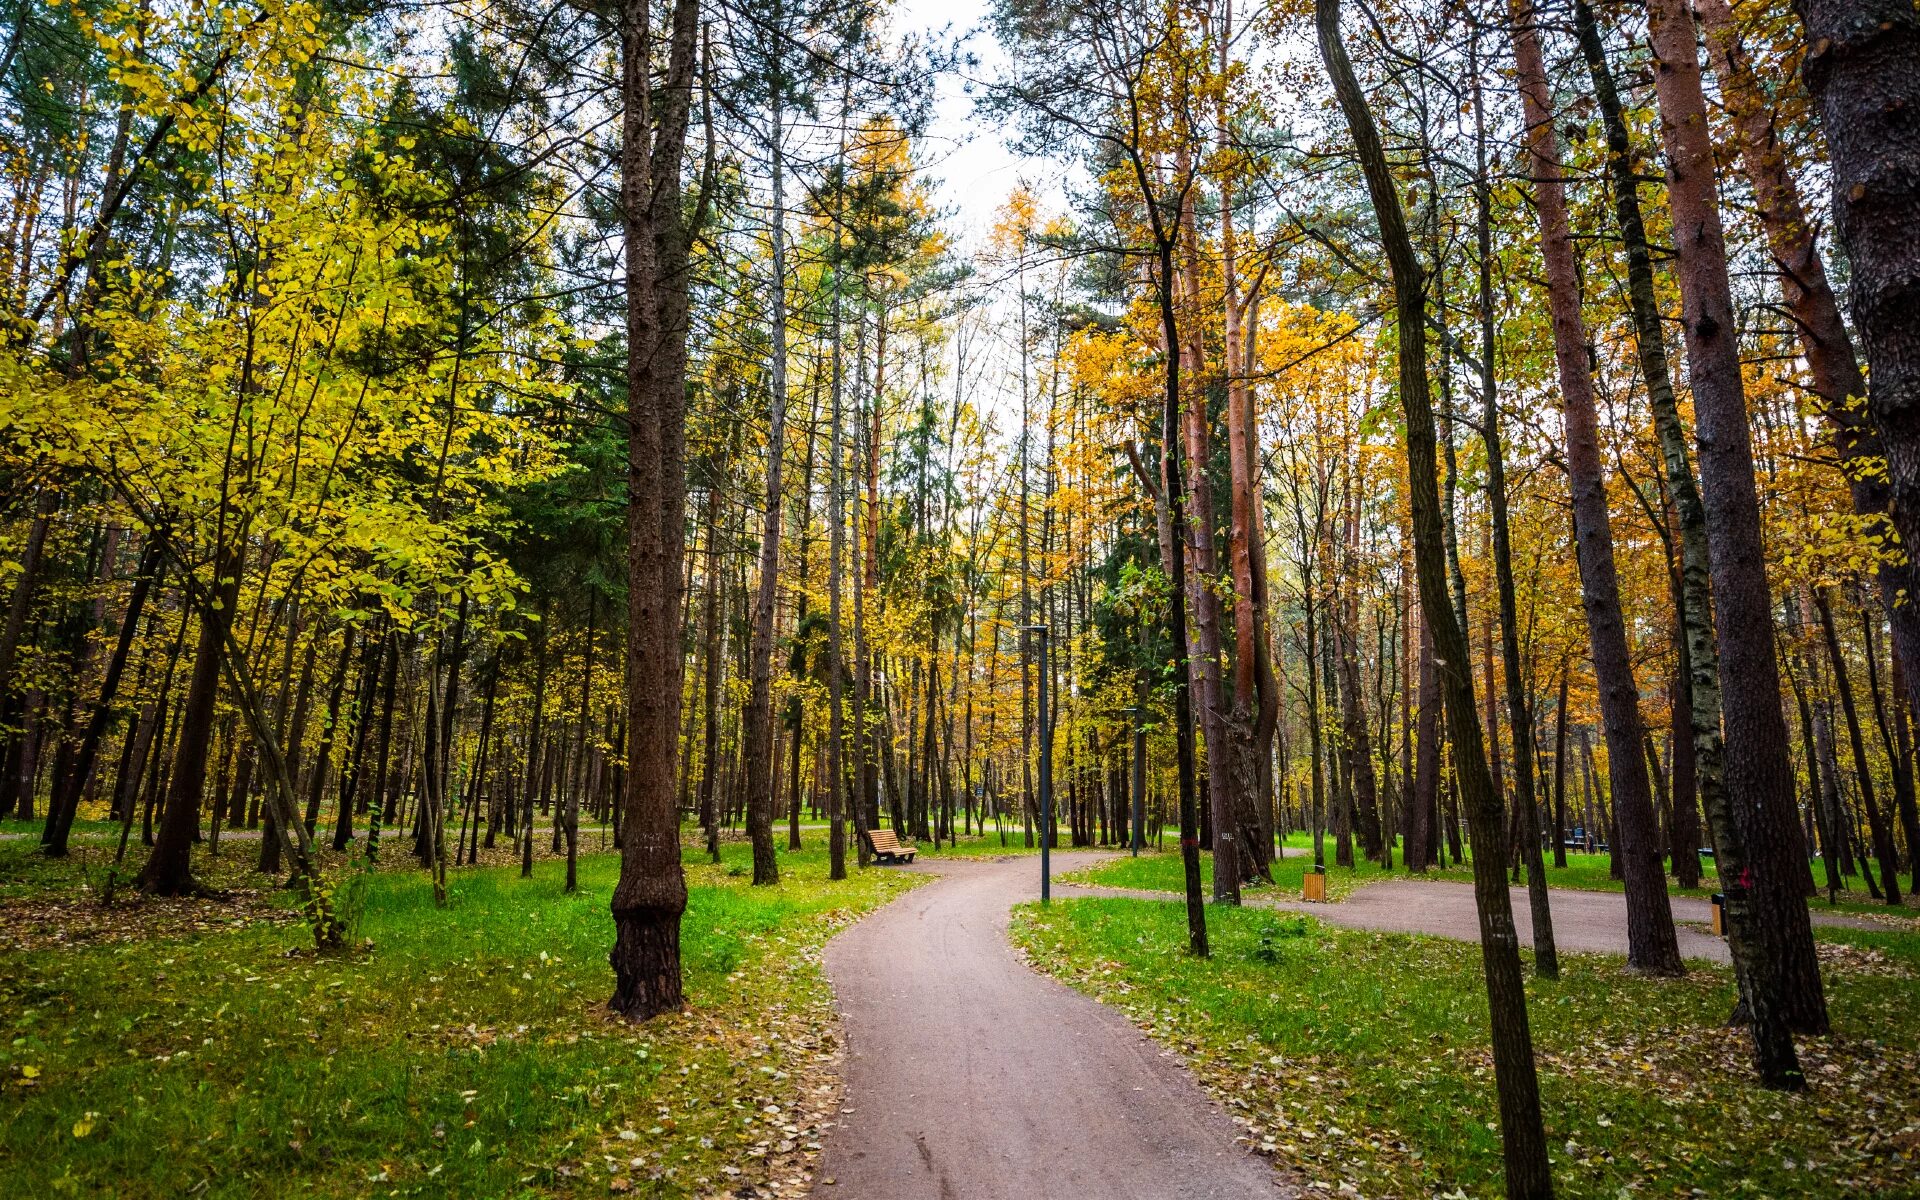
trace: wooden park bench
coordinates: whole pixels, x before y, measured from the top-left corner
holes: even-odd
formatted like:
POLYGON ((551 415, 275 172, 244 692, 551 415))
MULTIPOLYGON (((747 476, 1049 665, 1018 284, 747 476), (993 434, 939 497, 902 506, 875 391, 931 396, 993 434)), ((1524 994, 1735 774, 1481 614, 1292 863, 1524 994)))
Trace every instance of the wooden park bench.
POLYGON ((894 831, 887 829, 867 830, 867 836, 878 863, 911 863, 917 853, 917 848, 910 844, 902 845, 894 831))

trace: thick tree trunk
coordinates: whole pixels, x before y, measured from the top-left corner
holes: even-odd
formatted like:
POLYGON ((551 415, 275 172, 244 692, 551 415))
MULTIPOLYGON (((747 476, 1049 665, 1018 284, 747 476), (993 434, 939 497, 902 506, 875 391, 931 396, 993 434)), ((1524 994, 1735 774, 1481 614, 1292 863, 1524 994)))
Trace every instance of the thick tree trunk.
POLYGON ((1646 761, 1642 753, 1644 734, 1619 592, 1585 327, 1580 312, 1580 287, 1544 76, 1537 45, 1525 36, 1516 38, 1528 124, 1531 157, 1564 420, 1565 451, 1588 636, 1609 751, 1609 771, 1620 834, 1613 855, 1623 869, 1627 898, 1629 967, 1649 974, 1676 975, 1683 972, 1660 856, 1646 761))
POLYGON ((621 188, 627 293, 629 470, 627 678, 628 746, 620 876, 611 903, 617 933, 610 961, 616 977, 611 1010, 632 1020, 679 1008, 683 998, 678 930, 687 900, 674 791, 683 660, 679 642, 685 495, 685 384, 690 230, 682 214, 680 180, 693 86, 699 7, 695 0, 674 0, 666 37, 666 76, 657 88, 653 79, 649 0, 623 0, 620 11, 623 110, 621 188))
MULTIPOLYGON (((1897 538, 1889 514, 1892 490, 1883 468, 1884 446, 1861 401, 1869 392, 1801 197, 1776 134, 1776 114, 1749 62, 1728 0, 1699 0, 1696 7, 1722 102, 1730 117, 1771 256, 1777 265, 1782 298, 1798 336, 1814 398, 1832 431, 1856 514, 1864 518, 1867 532, 1897 538)), ((1920 607, 1904 599, 1920 593, 1920 574, 1910 556, 1882 557, 1876 571, 1881 599, 1897 645, 1909 657, 1920 657, 1920 607)), ((1909 204, 1920 204, 1920 184, 1908 177, 1909 204)), ((1920 174, 1920 139, 1915 139, 1911 164, 1920 174)), ((1909 68, 1909 81, 1920 72, 1909 68)))
MULTIPOLYGON (((1833 218, 1849 267, 1849 298, 1869 370, 1868 409, 1883 439, 1892 515, 1905 548, 1920 546, 1920 242, 1913 234, 1920 210, 1920 14, 1908 0, 1796 0, 1809 43, 1802 74, 1820 112, 1832 166, 1833 218)), ((1899 646, 1911 669, 1919 648, 1899 646)), ((1823 342, 1838 350, 1831 334, 1823 342)))
POLYGON ((1685 433, 1674 394, 1656 293, 1652 259, 1638 198, 1639 173, 1634 163, 1629 132, 1591 7, 1582 0, 1573 9, 1575 31, 1588 68, 1607 143, 1607 161, 1616 218, 1626 252, 1629 308, 1636 332, 1637 352, 1659 438, 1667 483, 1679 529, 1679 583, 1676 610, 1681 628, 1692 734, 1691 763, 1701 799, 1710 814, 1724 804, 1723 746, 1718 653, 1714 640, 1710 586, 1711 564, 1704 509, 1688 455, 1685 433))
MULTIPOLYGON (((1799 829, 1774 642, 1753 457, 1708 122, 1693 20, 1683 0, 1647 0, 1658 107, 1669 166, 1669 201, 1673 224, 1708 542, 1717 633, 1725 747, 1725 791, 1743 835, 1745 867, 1752 872, 1751 900, 1759 911, 1756 931, 1770 938, 1787 1021, 1798 1032, 1825 1033, 1829 1023, 1804 895, 1806 848, 1799 829)), ((1762 1050, 1762 1077, 1781 1086, 1795 1086, 1799 1075, 1762 1050)), ((1740 876, 1722 880, 1730 908, 1749 902, 1740 876)))
POLYGON ((181 711, 181 725, 167 801, 153 849, 138 881, 142 890, 155 895, 182 895, 199 890, 190 870, 190 850, 199 830, 199 813, 206 780, 216 706, 220 685, 220 654, 229 629, 240 584, 241 554, 235 550, 222 550, 214 570, 216 602, 199 604, 200 628, 193 666, 181 711))
POLYGON ((1206 781, 1214 868, 1212 894, 1214 902, 1239 904, 1240 856, 1236 836, 1234 773, 1232 765, 1234 738, 1229 732, 1221 674, 1222 640, 1220 601, 1211 583, 1221 573, 1213 533, 1215 526, 1208 465, 1212 456, 1204 390, 1194 384, 1201 372, 1196 347, 1182 347, 1182 371, 1190 373, 1184 405, 1185 487, 1192 509, 1186 544, 1186 588, 1193 619, 1194 653, 1189 661, 1200 727, 1206 746, 1206 781))
MULTIPOLYGON (((1920 808, 1916 804, 1910 721, 1910 711, 1904 677, 1904 657, 1896 645, 1891 662, 1891 705, 1882 704, 1877 677, 1872 676, 1882 735, 1894 781, 1897 806, 1906 841, 1911 892, 1920 881, 1920 808)), ((1873 647, 1872 618, 1863 612, 1863 631, 1867 642, 1870 665, 1878 660, 1873 647)))
MULTIPOLYGON (((1231 518, 1229 554, 1233 583, 1234 666, 1233 705, 1227 723, 1232 735, 1233 790, 1240 815, 1254 818, 1238 840, 1240 877, 1270 878, 1271 832, 1261 815, 1271 780, 1267 767, 1280 700, 1266 656, 1265 571, 1262 551, 1260 461, 1253 386, 1248 377, 1257 360, 1258 281, 1243 295, 1238 275, 1233 187, 1223 178, 1220 209, 1224 354, 1231 518)), ((1219 40, 1223 72, 1231 68, 1232 14, 1230 6, 1223 12, 1219 40)), ((1218 149, 1227 151, 1230 125, 1223 94, 1217 118, 1218 149)), ((1371 826, 1375 843, 1378 838, 1377 818, 1371 826)), ((1369 793, 1366 812, 1371 815, 1374 807, 1369 793)))

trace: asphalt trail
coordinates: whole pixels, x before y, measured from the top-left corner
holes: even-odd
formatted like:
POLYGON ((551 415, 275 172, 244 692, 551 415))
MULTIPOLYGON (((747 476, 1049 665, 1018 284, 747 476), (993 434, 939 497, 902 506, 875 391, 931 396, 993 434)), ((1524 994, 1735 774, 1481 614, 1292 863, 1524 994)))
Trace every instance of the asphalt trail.
MULTIPOLYGON (((825 961, 847 1032, 845 1109, 827 1138, 812 1195, 848 1200, 1237 1200, 1286 1196, 1268 1163, 1235 1143, 1236 1127, 1207 1097, 1175 1056, 1152 1043, 1119 1014, 1027 968, 1006 940, 1010 906, 1038 896, 1037 860, 1026 855, 1010 861, 947 861, 913 868, 942 876, 858 923, 828 944, 825 961)), ((1103 856, 1060 852, 1053 857, 1057 872, 1081 869, 1103 856)))
MULTIPOLYGON (((1480 940, 1472 885, 1454 881, 1394 879, 1370 883, 1355 890, 1345 900, 1323 904, 1255 892, 1247 895, 1247 905, 1308 913, 1330 924, 1358 929, 1425 934, 1472 942, 1480 940)), ((1549 888, 1556 949, 1562 953, 1592 953, 1625 956, 1628 950, 1625 899, 1621 893, 1549 888)), ((1727 942, 1709 933, 1710 903, 1703 899, 1675 896, 1670 898, 1682 958, 1728 964, 1731 960, 1727 942)), ((1109 896, 1167 901, 1177 899, 1175 893, 1072 885, 1059 888, 1060 895, 1109 896)), ((1521 946, 1532 945, 1531 912, 1524 886, 1511 891, 1514 919, 1521 946)), ((1886 928, 1865 918, 1821 911, 1816 905, 1809 914, 1814 924, 1869 929, 1886 928)))

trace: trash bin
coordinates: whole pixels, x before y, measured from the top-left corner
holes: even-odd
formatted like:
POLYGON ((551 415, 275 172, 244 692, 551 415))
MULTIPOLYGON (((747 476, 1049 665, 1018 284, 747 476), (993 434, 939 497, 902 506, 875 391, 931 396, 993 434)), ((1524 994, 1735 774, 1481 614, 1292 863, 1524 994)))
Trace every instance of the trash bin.
POLYGON ((1326 878, 1324 867, 1315 866, 1308 869, 1304 876, 1303 885, 1303 899, 1312 902, 1325 902, 1327 898, 1326 889, 1326 878))
POLYGON ((1724 937, 1726 933, 1725 910, 1725 896, 1721 893, 1714 893, 1711 897, 1711 932, 1716 936, 1724 937))

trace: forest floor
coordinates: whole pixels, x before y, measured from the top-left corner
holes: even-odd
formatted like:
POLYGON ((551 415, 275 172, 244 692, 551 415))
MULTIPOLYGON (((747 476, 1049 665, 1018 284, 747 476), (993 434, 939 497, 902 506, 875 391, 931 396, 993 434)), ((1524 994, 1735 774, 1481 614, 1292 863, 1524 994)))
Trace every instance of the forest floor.
POLYGON ((563 865, 541 850, 532 880, 521 880, 505 845, 451 875, 449 907, 436 910, 425 878, 392 842, 391 866, 351 884, 360 911, 353 954, 316 957, 285 892, 251 870, 257 847, 195 867, 224 897, 211 901, 99 900, 106 867, 97 849, 51 864, 21 841, 0 845, 0 1170, 6 1195, 31 1196, 764 1196, 804 1194, 822 1129, 838 1105, 838 1033, 819 949, 836 930, 923 880, 897 871, 864 871, 830 884, 820 837, 804 853, 780 852, 784 880, 776 889, 748 887, 747 846, 727 841, 719 867, 688 851, 690 899, 681 939, 689 1008, 637 1028, 605 1017, 615 854, 582 856, 579 892, 562 892, 563 865))
MULTIPOLYGON (((1164 1046, 1183 1054, 1204 1085, 1240 1121, 1247 1142, 1305 1178, 1309 1194, 1412 1197, 1498 1194, 1501 1169, 1478 947, 1466 941, 1341 927, 1330 922, 1349 904, 1313 905, 1310 916, 1259 905, 1208 908, 1212 958, 1189 957, 1182 906, 1167 899, 1092 898, 1016 909, 1011 934, 1033 965, 1113 1006, 1164 1046)), ((1729 971, 1699 963, 1681 980, 1654 980, 1630 974, 1618 956, 1578 953, 1563 958, 1560 981, 1528 980, 1546 1123, 1560 1195, 1579 1197, 1654 1195, 1839 1197, 1920 1195, 1920 930, 1897 915, 1817 928, 1835 1033, 1799 1041, 1813 1092, 1792 1098, 1753 1085, 1744 1035, 1723 1023, 1734 999, 1729 971)), ((1169 866, 1122 858, 1074 877, 1129 883, 1178 881, 1178 859, 1169 866)), ((1357 877, 1334 893, 1353 895, 1357 877)))
MULTIPOLYGON (((836 1151, 851 1129, 871 1131, 914 1153, 979 1116, 1000 1140, 961 1163, 957 1196, 1038 1195, 1014 1143, 1031 1137, 1050 1178, 1075 1179, 1068 1162, 1129 1163, 1101 1139, 1195 1146, 1193 1179, 1211 1180, 1206 1155, 1245 1166, 1245 1149, 1271 1156, 1284 1185, 1367 1196, 1493 1195, 1500 1172, 1477 950, 1469 943, 1333 926, 1314 915, 1208 907, 1214 957, 1188 958, 1180 906, 1165 899, 1078 899, 1064 886, 1051 909, 1007 906, 1034 891, 1032 853, 1017 830, 921 851, 924 870, 866 870, 829 884, 821 829, 805 828, 806 851, 781 853, 782 885, 752 889, 746 843, 727 835, 718 866, 689 845, 690 906, 682 931, 689 1009, 636 1029, 604 1017, 614 854, 582 854, 580 891, 569 896, 543 830, 531 881, 505 842, 451 876, 451 904, 439 910, 401 835, 383 843, 383 869, 345 876, 357 921, 353 954, 314 956, 290 895, 253 870, 259 843, 195 860, 217 900, 103 899, 113 850, 91 838, 61 863, 40 858, 29 838, 0 843, 0 1164, 8 1195, 45 1196, 453 1195, 466 1196, 881 1196, 836 1151), (875 963, 870 1008, 834 974, 855 1053, 845 1061, 828 969, 862 944, 875 963), (1138 1131, 1127 1116, 1134 1087, 1167 1089, 1173 1127, 1138 1131), (941 916, 941 896, 993 877, 978 913, 941 916), (877 1073, 938 1121, 862 1099, 877 1073), (1034 967, 1111 1005, 1104 1012, 1016 965, 1008 937, 1034 967), (925 881, 929 873, 953 877, 875 915, 829 947, 834 934, 925 881), (1239 1129, 1195 1097, 1181 1058, 1239 1129), (1083 1074, 1139 1072, 1123 1089, 1083 1074)), ((1751 1086, 1741 1036, 1721 1023, 1733 997, 1727 971, 1708 965, 1675 982, 1636 978, 1613 956, 1571 955, 1559 983, 1529 982, 1548 1125, 1562 1195, 1920 1196, 1920 933, 1904 918, 1868 908, 1864 927, 1818 930, 1837 1033, 1800 1043, 1815 1093, 1792 1099, 1751 1086)), ((1177 888, 1177 855, 1093 859, 1062 850, 1058 869, 1118 887, 1177 888)), ((1295 853, 1254 897, 1294 897, 1307 856, 1295 853)), ((1334 895, 1349 896, 1380 873, 1330 867, 1334 895)))

